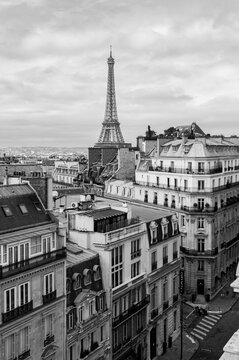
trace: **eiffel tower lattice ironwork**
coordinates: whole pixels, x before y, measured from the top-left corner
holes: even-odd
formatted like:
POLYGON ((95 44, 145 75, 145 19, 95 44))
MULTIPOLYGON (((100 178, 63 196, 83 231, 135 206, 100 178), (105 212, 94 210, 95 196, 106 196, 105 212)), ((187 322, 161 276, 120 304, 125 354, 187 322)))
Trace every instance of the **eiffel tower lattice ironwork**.
POLYGON ((101 145, 105 144, 109 145, 125 144, 124 139, 120 128, 120 124, 118 120, 115 91, 114 70, 114 64, 115 62, 112 56, 112 50, 110 47, 110 56, 108 59, 108 76, 107 91, 106 106, 104 120, 102 124, 102 129, 98 141, 97 145, 101 145))

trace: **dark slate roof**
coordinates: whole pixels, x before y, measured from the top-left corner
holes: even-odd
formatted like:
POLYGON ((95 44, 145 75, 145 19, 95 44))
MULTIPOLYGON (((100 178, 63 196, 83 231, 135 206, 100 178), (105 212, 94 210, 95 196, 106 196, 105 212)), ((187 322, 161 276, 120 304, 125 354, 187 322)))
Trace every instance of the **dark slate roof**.
POLYGON ((14 231, 26 228, 42 225, 48 223, 52 223, 53 221, 45 210, 38 197, 32 188, 29 185, 26 184, 22 185, 18 185, 0 186, 0 233, 5 233, 10 231, 14 231), (27 210, 27 213, 23 214, 19 206, 20 204, 24 204, 27 210), (7 207, 10 211, 10 215, 6 217, 6 213, 4 211, 4 207, 7 207))
POLYGON ((109 207, 106 208, 93 210, 90 210, 82 213, 82 215, 86 215, 90 216, 94 218, 94 220, 98 220, 106 218, 114 217, 114 216, 126 214, 125 212, 118 210, 113 209, 109 207))

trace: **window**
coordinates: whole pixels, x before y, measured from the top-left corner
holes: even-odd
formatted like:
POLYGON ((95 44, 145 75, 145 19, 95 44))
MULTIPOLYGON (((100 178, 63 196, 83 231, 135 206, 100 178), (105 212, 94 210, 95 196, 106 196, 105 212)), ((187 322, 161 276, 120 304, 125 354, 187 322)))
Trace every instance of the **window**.
POLYGON ((55 232, 51 238, 51 250, 52 250, 56 249, 56 235, 55 232))
POLYGON ((133 278, 140 274, 140 261, 136 262, 132 264, 131 265, 131 278, 133 278))
POLYGON ((169 189, 170 185, 170 178, 167 178, 167 186, 169 189))
POLYGON ((7 360, 11 360, 15 358, 16 356, 16 338, 15 334, 13 334, 9 336, 5 339, 5 359, 7 360))
POLYGON ((19 285, 19 306, 21 306, 30 302, 30 283, 29 282, 19 285))
POLYGON ((205 250, 205 239, 199 238, 197 244, 197 248, 198 252, 204 252, 205 250))
POLYGON ((156 204, 158 203, 158 197, 157 192, 154 192, 154 198, 153 203, 156 204))
POLYGON ((168 262, 168 248, 169 247, 165 246, 163 248, 163 265, 167 264, 168 262))
POLYGON ((173 319, 174 317, 173 324, 174 324, 173 327, 175 332, 177 328, 177 310, 175 310, 174 312, 174 316, 173 319))
POLYGON ((76 345, 74 344, 75 345, 71 345, 69 348, 69 360, 75 360, 76 358, 76 345))
POLYGON ((155 251, 151 253, 151 271, 153 271, 157 269, 157 251, 155 251))
POLYGON ((178 186, 178 179, 176 178, 174 178, 174 187, 177 188, 178 186))
POLYGON ((115 287, 123 283, 123 245, 120 246, 115 248, 114 248, 111 253, 111 261, 112 281, 112 287, 115 287))
POLYGON ((198 208, 202 210, 204 209, 204 198, 198 198, 198 208))
POLYGON ((29 350, 29 327, 24 327, 26 328, 21 329, 19 333, 19 353, 22 354, 28 350, 29 350))
POLYGON ((68 329, 73 329, 74 325, 74 315, 72 311, 68 314, 68 329))
POLYGON ((186 226, 185 215, 181 215, 181 226, 185 226, 185 224, 186 226))
POLYGON ((81 305, 80 307, 79 305, 78 312, 78 321, 81 322, 83 321, 83 305, 81 305))
POLYGON ((174 242, 173 245, 173 260, 177 259, 178 255, 177 246, 177 242, 174 242))
POLYGON ((89 303, 89 316, 92 316, 94 313, 94 300, 90 300, 89 303))
POLYGON ((46 295, 53 292, 54 290, 54 273, 51 273, 44 276, 44 295, 46 295))
POLYGON ((129 299, 128 294, 124 296, 123 295, 122 304, 122 312, 125 312, 128 308, 129 299))
POLYGON ((150 303, 151 301, 151 310, 155 309, 157 307, 156 296, 156 291, 157 287, 154 285, 151 290, 150 303))
POLYGON ((104 327, 106 327, 104 325, 100 327, 100 341, 102 342, 104 340, 105 336, 104 335, 105 331, 104 327))
POLYGON ((17 307, 16 291, 16 287, 14 287, 7 290, 5 290, 4 295, 4 300, 5 298, 4 305, 4 312, 8 312, 12 310, 17 307))
POLYGON ((159 184, 159 177, 157 175, 156 179, 157 187, 159 184))
POLYGON ((19 207, 22 213, 23 214, 27 214, 28 212, 28 210, 25 204, 19 204, 19 207))
POLYGON ((53 315, 51 314, 47 316, 46 316, 44 320, 44 324, 45 338, 52 336, 53 332, 53 315))
POLYGON ((205 181, 203 180, 198 180, 198 190, 204 190, 205 189, 204 184, 205 186, 205 181))
POLYGON ((148 191, 145 190, 144 201, 144 202, 148 202, 148 191))
POLYGON ((173 295, 177 294, 177 278, 175 275, 173 278, 173 295))
POLYGON ((188 172, 191 172, 192 170, 192 162, 188 162, 188 172))
POLYGON ((197 228, 200 229, 204 229, 205 224, 203 223, 205 222, 204 219, 205 218, 199 217, 197 220, 197 228))
POLYGON ((168 299, 168 284, 166 279, 163 284, 163 302, 166 302, 168 299))
POLYGON ((113 331, 113 348, 116 348, 118 345, 118 329, 117 329, 113 331))
POLYGON ((6 263, 7 263, 7 245, 3 245, 3 264, 6 263))
POLYGON ((162 236, 163 234, 162 238, 164 239, 168 238, 168 224, 164 224, 166 225, 163 225, 162 229, 163 231, 163 233, 162 236))
POLYGON ((11 210, 10 210, 9 206, 5 205, 1 207, 3 208, 2 209, 6 217, 12 216, 13 215, 11 210))
POLYGON ((119 301, 115 301, 113 304, 113 317, 117 317, 119 314, 119 301))
POLYGON ((172 221, 172 235, 174 235, 178 233, 178 223, 176 221, 172 221))
POLYGON ((136 327, 137 331, 142 329, 143 325, 142 327, 142 312, 141 312, 137 314, 136 319, 136 327))
POLYGON ((198 171, 199 173, 203 173, 204 171, 204 162, 198 162, 198 171))
MULTIPOLYGON (((76 273, 74 274, 73 275, 73 279, 74 281, 73 286, 74 290, 76 290, 80 288, 81 288, 81 278, 80 274, 76 273)), ((68 288, 66 291, 68 292, 68 289, 70 293, 69 285, 70 285, 69 283, 68 288)))
POLYGON ((131 259, 133 259, 141 255, 140 243, 140 239, 136 239, 138 240, 131 241, 131 259))
POLYGON ((187 190, 188 188, 188 180, 184 180, 184 190, 187 190))
POLYGON ((84 285, 88 285, 92 283, 91 274, 91 273, 90 269, 84 269, 83 273, 84 277, 84 285))
POLYGON ((40 236, 36 236, 31 239, 31 252, 32 256, 34 254, 41 253, 42 251, 42 247, 41 238, 40 236))
POLYGON ((127 322, 124 322, 123 325, 123 341, 125 341, 126 340, 128 336, 127 327, 127 322))
POLYGON ((204 271, 204 260, 198 260, 198 271, 204 271))
POLYGON ((97 281, 100 279, 101 279, 101 273, 100 266, 98 265, 94 265, 93 269, 94 275, 94 280, 97 281))

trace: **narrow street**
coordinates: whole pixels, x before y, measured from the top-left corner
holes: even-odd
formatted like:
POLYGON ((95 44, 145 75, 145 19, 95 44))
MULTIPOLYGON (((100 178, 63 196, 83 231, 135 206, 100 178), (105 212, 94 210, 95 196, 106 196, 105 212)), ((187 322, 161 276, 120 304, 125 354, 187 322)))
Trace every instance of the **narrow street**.
MULTIPOLYGON (((194 360, 218 360, 223 353, 223 348, 234 332, 238 330, 239 326, 239 300, 230 311, 222 316, 214 325, 209 331, 206 331, 206 335, 202 336, 203 340, 197 339, 199 342, 199 348, 196 352, 191 359, 194 360)), ((203 334, 208 327, 204 326, 204 330, 201 324, 203 334)), ((208 323, 204 320, 206 325, 208 323)), ((203 318, 206 319, 206 317, 203 318)))

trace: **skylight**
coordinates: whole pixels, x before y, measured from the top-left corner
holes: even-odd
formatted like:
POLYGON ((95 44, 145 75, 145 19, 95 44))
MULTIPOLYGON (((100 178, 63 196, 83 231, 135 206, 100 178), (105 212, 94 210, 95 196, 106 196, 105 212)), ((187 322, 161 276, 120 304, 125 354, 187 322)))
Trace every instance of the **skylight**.
POLYGON ((23 204, 19 204, 19 207, 23 215, 24 214, 28 213, 28 210, 25 204, 21 203, 23 204))
POLYGON ((9 206, 5 205, 3 206, 2 207, 3 211, 6 217, 7 216, 12 216, 13 215, 11 210, 10 210, 9 206))

